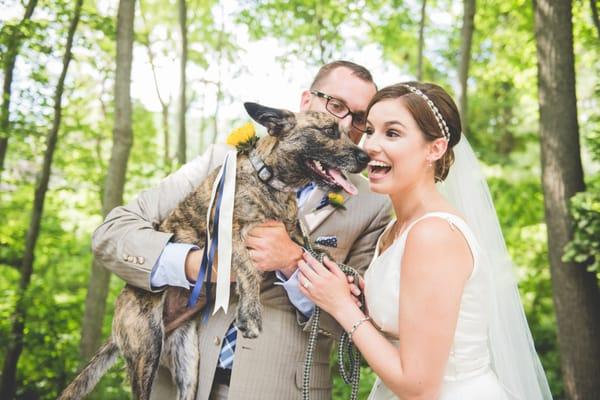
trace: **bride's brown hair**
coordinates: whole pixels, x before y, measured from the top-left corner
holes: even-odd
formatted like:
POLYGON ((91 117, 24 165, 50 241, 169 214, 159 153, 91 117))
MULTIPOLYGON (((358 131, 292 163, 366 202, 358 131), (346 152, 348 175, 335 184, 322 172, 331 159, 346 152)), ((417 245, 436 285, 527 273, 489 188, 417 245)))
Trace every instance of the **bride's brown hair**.
POLYGON ((449 169, 454 161, 454 153, 452 147, 459 142, 462 130, 458 108, 449 94, 441 87, 432 83, 410 82, 404 82, 382 88, 374 95, 367 108, 367 115, 374 104, 387 99, 401 99, 423 133, 426 140, 430 142, 446 136, 448 140, 448 149, 441 158, 435 162, 435 181, 442 181, 447 177, 449 169), (428 104, 427 99, 431 101, 444 121, 439 121, 434 112, 433 107, 428 104), (426 98, 414 92, 419 90, 426 98), (445 133, 444 123, 447 129, 445 133))

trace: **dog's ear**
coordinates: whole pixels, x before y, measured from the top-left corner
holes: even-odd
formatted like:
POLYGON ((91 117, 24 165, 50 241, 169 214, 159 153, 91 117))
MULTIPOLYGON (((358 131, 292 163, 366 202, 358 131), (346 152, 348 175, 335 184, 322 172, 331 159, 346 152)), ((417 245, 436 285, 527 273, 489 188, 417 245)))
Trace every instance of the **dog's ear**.
POLYGON ((286 110, 267 107, 256 103, 246 102, 244 106, 249 115, 257 122, 267 128, 269 135, 277 136, 283 132, 286 132, 294 128, 296 121, 295 115, 291 112, 286 110))

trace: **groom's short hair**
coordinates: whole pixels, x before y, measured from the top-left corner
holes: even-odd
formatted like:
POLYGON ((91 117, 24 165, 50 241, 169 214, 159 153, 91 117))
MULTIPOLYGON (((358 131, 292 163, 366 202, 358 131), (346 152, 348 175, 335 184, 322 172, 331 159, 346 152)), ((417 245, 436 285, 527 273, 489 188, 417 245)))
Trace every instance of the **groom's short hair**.
POLYGON ((331 62, 324 65, 320 68, 312 83, 310 87, 312 89, 316 89, 319 83, 326 79, 332 71, 338 68, 343 67, 350 69, 356 77, 366 82, 371 83, 378 89, 369 70, 362 66, 353 62, 344 60, 337 60, 332 62, 331 62))

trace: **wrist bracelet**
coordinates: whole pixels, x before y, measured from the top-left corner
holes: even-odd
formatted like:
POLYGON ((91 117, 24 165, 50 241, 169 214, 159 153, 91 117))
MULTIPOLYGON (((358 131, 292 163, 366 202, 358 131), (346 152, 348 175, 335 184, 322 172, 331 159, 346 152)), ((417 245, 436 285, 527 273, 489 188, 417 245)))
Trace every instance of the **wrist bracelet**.
POLYGON ((348 337, 351 342, 352 340, 352 336, 360 325, 365 322, 370 320, 370 318, 371 317, 367 316, 354 323, 354 324, 351 329, 348 333, 348 337))

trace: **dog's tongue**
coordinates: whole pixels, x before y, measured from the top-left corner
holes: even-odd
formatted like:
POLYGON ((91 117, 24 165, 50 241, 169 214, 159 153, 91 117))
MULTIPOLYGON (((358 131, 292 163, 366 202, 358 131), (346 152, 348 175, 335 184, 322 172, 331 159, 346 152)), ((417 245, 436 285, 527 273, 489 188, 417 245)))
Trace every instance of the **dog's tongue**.
POLYGON ((358 189, 349 181, 337 170, 333 169, 327 171, 332 179, 348 193, 351 195, 355 195, 358 194, 358 189))

